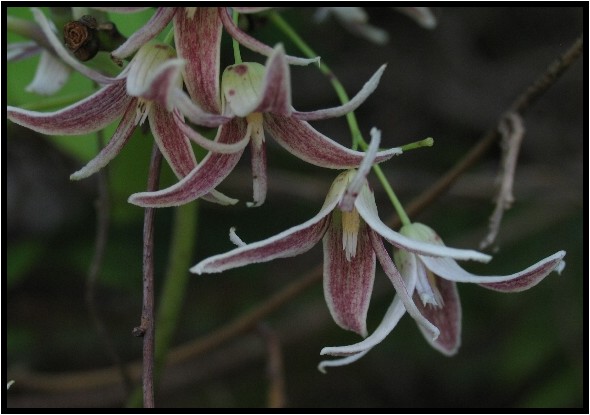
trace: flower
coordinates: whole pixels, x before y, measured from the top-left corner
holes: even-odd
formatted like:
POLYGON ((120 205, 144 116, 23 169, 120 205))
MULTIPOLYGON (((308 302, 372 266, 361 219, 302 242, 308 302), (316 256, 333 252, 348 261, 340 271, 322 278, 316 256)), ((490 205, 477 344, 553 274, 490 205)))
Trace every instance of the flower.
MULTIPOLYGON (((446 256, 460 259, 489 260, 489 256, 474 251, 454 249, 409 238, 388 228, 378 217, 374 196, 367 183, 366 176, 375 159, 381 134, 373 128, 371 144, 358 170, 348 170, 340 174, 334 181, 319 213, 310 220, 262 241, 243 245, 228 252, 207 258, 192 267, 190 271, 198 274, 215 273, 249 264, 298 255, 311 249, 321 238, 323 242, 324 260, 323 275, 325 299, 332 316, 336 323, 343 328, 367 336, 366 319, 375 273, 377 258, 390 279, 404 306, 416 320, 435 339, 439 330, 423 317, 412 300, 401 276, 384 246, 383 239, 400 248, 423 255, 446 256)), ((231 240, 239 240, 232 234, 231 240)))
MULTIPOLYGON (((434 340, 423 326, 419 326, 427 341, 436 349, 448 356, 454 355, 460 346, 461 324, 461 306, 455 282, 467 282, 476 283, 485 288, 502 292, 519 292, 533 287, 553 271, 561 272, 565 264, 563 260, 566 252, 560 251, 515 274, 503 276, 479 276, 470 273, 461 268, 451 256, 443 256, 435 257, 413 252, 400 248, 395 255, 395 261, 404 280, 421 314, 440 330, 440 336, 434 340)), ((319 366, 320 371, 325 372, 325 367, 346 365, 357 360, 385 338, 394 328, 405 312, 404 299, 397 294, 382 321, 373 334, 357 344, 339 347, 325 347, 320 355, 348 356, 342 359, 321 362, 319 366)), ((414 240, 441 246, 445 245, 433 229, 420 223, 413 223, 402 227, 400 233, 414 240)))
MULTIPOLYGON (((268 131, 280 145, 299 158, 317 166, 334 169, 346 169, 358 167, 365 153, 351 150, 333 141, 311 127, 306 121, 340 116, 355 109, 374 91, 385 68, 381 67, 350 102, 339 107, 309 112, 295 111, 291 105, 290 71, 283 47, 278 44, 264 66, 254 62, 231 65, 223 73, 221 85, 222 100, 219 104, 218 91, 214 88, 217 80, 211 79, 218 73, 211 68, 216 59, 210 58, 211 65, 205 65, 200 60, 187 59, 187 79, 194 80, 186 82, 196 90, 191 96, 198 97, 199 103, 208 110, 219 109, 224 116, 233 117, 232 121, 220 127, 217 138, 213 143, 177 119, 178 127, 191 139, 210 152, 196 168, 183 179, 171 187, 154 192, 144 192, 131 195, 128 202, 144 207, 162 207, 179 205, 200 197, 203 192, 203 183, 211 182, 217 185, 231 172, 240 158, 245 147, 249 143, 251 147, 253 186, 253 201, 249 206, 258 206, 264 202, 266 195, 266 155, 264 130, 268 131), (203 76, 188 75, 190 69, 203 76), (244 129, 246 133, 242 135, 234 134, 244 129)), ((393 148, 378 153, 376 161, 381 162, 401 153, 401 149, 393 148)), ((178 50, 190 49, 188 45, 183 45, 178 50)))
MULTIPOLYGON (((120 116, 123 116, 112 138, 96 157, 80 170, 71 175, 71 179, 76 180, 88 177, 102 168, 116 156, 128 141, 136 127, 148 119, 155 141, 176 175, 181 178, 193 170, 197 163, 188 139, 176 125, 173 114, 180 118, 179 109, 187 114, 195 121, 205 125, 214 126, 226 121, 227 117, 206 113, 194 104, 181 89, 181 71, 184 61, 174 58, 174 50, 165 44, 149 43, 141 47, 125 70, 116 78, 106 80, 107 84, 87 98, 61 110, 50 113, 42 113, 9 106, 7 113, 10 120, 38 132, 54 135, 60 134, 67 135, 83 134, 100 130, 120 116)), ((225 204, 237 202, 213 190, 213 194, 206 197, 210 200, 225 204)), ((205 194, 214 189, 210 187, 205 194)))

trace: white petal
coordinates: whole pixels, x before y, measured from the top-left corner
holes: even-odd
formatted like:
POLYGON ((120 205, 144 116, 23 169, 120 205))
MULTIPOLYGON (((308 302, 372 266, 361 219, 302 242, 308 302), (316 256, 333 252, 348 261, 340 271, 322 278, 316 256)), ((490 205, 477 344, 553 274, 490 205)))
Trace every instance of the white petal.
POLYGON ((476 251, 452 248, 447 247, 443 245, 430 244, 406 237, 399 233, 394 231, 382 222, 378 216, 374 197, 368 186, 364 186, 361 191, 355 202, 355 206, 361 216, 369 225, 373 229, 392 244, 400 248, 423 255, 442 257, 449 257, 457 259, 463 259, 474 260, 484 262, 491 260, 491 256, 476 251))
POLYGON ((47 50, 42 50, 40 58, 33 81, 26 87, 26 91, 36 93, 42 95, 51 95, 58 91, 65 83, 68 80, 71 69, 47 50))
POLYGON ((370 349, 365 350, 365 351, 352 355, 343 358, 331 360, 326 360, 319 363, 318 368, 319 371, 325 374, 326 372, 325 367, 334 367, 347 365, 352 363, 358 360, 364 356, 370 349))

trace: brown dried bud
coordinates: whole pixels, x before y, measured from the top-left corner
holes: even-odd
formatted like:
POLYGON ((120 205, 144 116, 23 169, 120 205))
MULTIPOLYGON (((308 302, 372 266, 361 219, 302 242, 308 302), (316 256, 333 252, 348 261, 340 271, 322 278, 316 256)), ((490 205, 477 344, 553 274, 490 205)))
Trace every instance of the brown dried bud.
POLYGON ((99 52, 99 41, 97 35, 97 22, 94 17, 87 15, 78 20, 67 23, 64 27, 64 41, 67 48, 81 61, 86 61, 91 59, 99 52))

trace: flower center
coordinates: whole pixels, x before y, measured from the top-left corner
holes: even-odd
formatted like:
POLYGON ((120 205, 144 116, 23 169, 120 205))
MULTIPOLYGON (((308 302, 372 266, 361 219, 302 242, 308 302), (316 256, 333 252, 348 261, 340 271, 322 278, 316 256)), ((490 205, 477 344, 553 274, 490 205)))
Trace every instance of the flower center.
POLYGON ((423 272, 419 273, 418 279, 416 285, 416 289, 424 305, 430 305, 437 308, 442 308, 444 305, 444 301, 437 286, 436 277, 432 272, 425 267, 423 267, 423 272))
POLYGON ((142 125, 145 121, 148 115, 152 105, 152 101, 141 98, 138 98, 138 100, 136 110, 135 124, 138 125, 142 125))
POLYGON ((342 239, 343 249, 345 252, 346 258, 349 262, 356 255, 358 236, 360 225, 360 217, 355 207, 351 212, 342 211, 342 230, 343 234, 342 239))

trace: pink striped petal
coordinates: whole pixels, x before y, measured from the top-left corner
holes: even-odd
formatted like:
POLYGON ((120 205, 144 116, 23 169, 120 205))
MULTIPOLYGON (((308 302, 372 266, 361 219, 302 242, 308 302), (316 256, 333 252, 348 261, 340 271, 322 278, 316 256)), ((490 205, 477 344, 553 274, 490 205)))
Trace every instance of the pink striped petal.
POLYGON ((215 255, 200 262, 191 268, 191 272, 199 274, 208 273, 216 273, 254 263, 267 262, 274 259, 295 256, 307 251, 317 244, 325 233, 330 221, 330 214, 338 202, 338 198, 333 198, 329 203, 325 204, 316 216, 302 224, 289 229, 267 239, 236 248, 224 254, 215 255))
POLYGON ((209 127, 216 127, 227 122, 233 118, 221 115, 209 113, 206 112, 202 109, 187 96, 182 90, 176 88, 171 91, 172 95, 171 99, 172 99, 175 107, 179 109, 179 111, 194 123, 198 125, 209 127))
MULTIPOLYGON (((273 52, 273 48, 253 38, 238 28, 234 23, 226 8, 221 6, 218 10, 219 15, 225 28, 230 35, 241 44, 250 49, 265 56, 271 56, 273 52)), ((287 55, 286 59, 289 64, 298 65, 308 65, 315 62, 319 62, 320 57, 310 59, 295 57, 287 55)))
POLYGON ((81 169, 69 176, 71 180, 79 180, 88 177, 101 169, 117 156, 129 140, 134 132, 136 127, 135 123, 137 100, 135 99, 130 103, 117 128, 111 139, 105 147, 86 165, 81 169))
POLYGON ((369 229, 365 224, 361 224, 358 235, 356 255, 347 261, 342 239, 343 233, 340 212, 335 211, 332 215, 332 221, 323 239, 324 261, 323 270, 323 277, 324 295, 331 314, 335 322, 344 329, 353 331, 364 337, 367 335, 366 318, 373 287, 376 264, 375 254, 371 245, 369 234, 369 229))
POLYGON ((437 339, 433 340, 429 332, 420 325, 418 326, 427 341, 431 346, 445 355, 450 356, 456 354, 460 346, 461 340, 461 324, 462 316, 460 300, 455 282, 449 281, 436 277, 435 276, 436 286, 442 298, 443 306, 439 307, 431 304, 424 305, 421 300, 417 292, 414 293, 414 301, 421 314, 440 330, 440 334, 437 339))
POLYGON ((560 251, 519 272, 514 274, 502 276, 480 276, 467 272, 462 268, 453 260, 449 258, 437 258, 420 256, 420 260, 425 264, 427 268, 440 277, 451 281, 477 283, 486 288, 498 291, 507 292, 519 292, 533 287, 546 277, 551 272, 557 269, 565 255, 565 251, 560 251))
MULTIPOLYGON (((144 192, 133 194, 128 199, 129 203, 144 207, 163 207, 176 206, 187 203, 209 193, 232 171, 244 151, 239 151, 232 154, 223 154, 209 153, 196 168, 191 171, 185 178, 169 188, 154 192, 144 192)), ((247 127, 245 121, 241 119, 234 119, 219 129, 216 141, 232 144, 242 139, 247 132, 247 127)))
POLYGON ((116 59, 124 59, 132 54, 149 41, 157 36, 168 24, 172 20, 177 8, 173 7, 160 7, 143 27, 135 32, 121 45, 111 53, 111 56, 116 59))
POLYGON ((185 83, 190 96, 195 101, 206 111, 219 114, 221 110, 220 99, 219 80, 220 62, 220 46, 222 30, 222 25, 216 8, 198 7, 191 19, 182 9, 174 16, 175 43, 178 55, 187 61, 184 76, 185 83))
POLYGON ((159 104, 153 102, 153 106, 148 115, 151 129, 154 139, 163 155, 178 178, 181 179, 191 173, 197 164, 193 151, 188 138, 183 134, 174 121, 173 114, 169 112, 159 104))
POLYGON ((117 82, 102 88, 92 95, 70 106, 58 111, 46 113, 24 110, 19 108, 8 106, 7 111, 7 116, 9 120, 40 133, 51 135, 77 135, 89 133, 102 129, 124 113, 133 98, 126 94, 125 80, 118 80, 117 82))
MULTIPOLYGON (((317 131, 306 122, 289 117, 265 113, 264 118, 264 126, 280 145, 299 158, 317 166, 334 169, 344 169, 357 168, 362 162, 366 153, 352 150, 343 146, 317 131)), ((380 163, 402 152, 401 148, 393 148, 388 150, 378 152, 375 159, 375 163, 380 163)))
POLYGON ((259 102, 253 112, 268 112, 280 115, 288 116, 292 113, 291 100, 291 96, 290 73, 283 46, 279 44, 274 49, 265 66, 265 74, 263 79, 261 97, 259 102))
POLYGON ((292 116, 301 120, 307 121, 331 118, 342 116, 358 108, 374 91, 378 85, 381 77, 387 65, 382 65, 372 77, 366 82, 361 90, 347 103, 337 107, 307 112, 294 111, 292 116))

